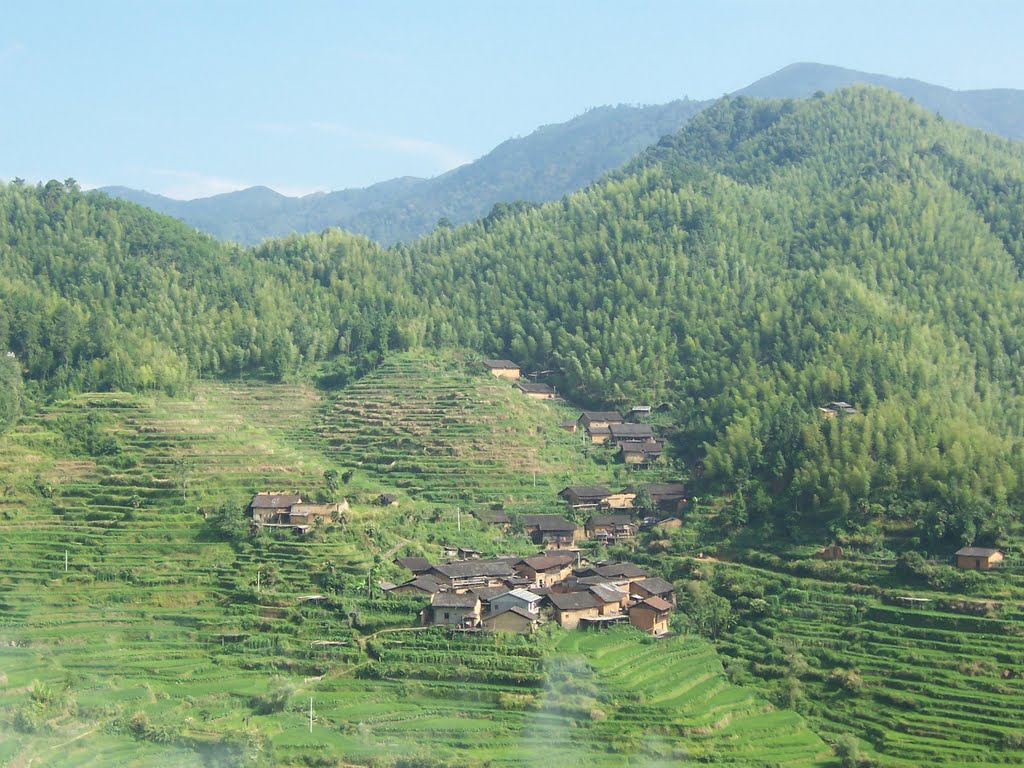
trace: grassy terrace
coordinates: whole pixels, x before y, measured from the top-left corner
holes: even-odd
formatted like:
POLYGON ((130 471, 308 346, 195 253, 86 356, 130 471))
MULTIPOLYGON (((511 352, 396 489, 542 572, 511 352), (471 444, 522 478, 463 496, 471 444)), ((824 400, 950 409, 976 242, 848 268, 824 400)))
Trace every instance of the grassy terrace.
MULTIPOLYGON (((501 504, 512 510, 558 510, 553 494, 567 483, 627 481, 633 477, 556 424, 576 414, 562 404, 531 402, 506 384, 472 372, 461 359, 400 356, 348 390, 328 395, 302 385, 203 381, 188 400, 123 394, 87 394, 53 406, 0 441, 0 519, 0 764, 93 765, 227 765, 329 758, 386 762, 398 749, 444 756, 461 765, 489 759, 513 764, 544 753, 543 729, 563 727, 604 740, 599 721, 546 693, 552 637, 526 644, 416 632, 375 632, 413 624, 421 601, 367 600, 359 589, 372 565, 374 576, 399 577, 386 565, 395 550, 439 554, 441 542, 458 542, 489 551, 529 550, 519 536, 501 536, 463 514, 461 533, 454 511, 501 504), (236 544, 218 539, 204 518, 220 506, 242 507, 254 491, 267 488, 323 494, 325 469, 356 472, 338 492, 354 502, 347 527, 304 539, 266 536, 236 544), (348 588, 325 605, 297 599, 322 590, 316 577, 326 561, 334 563, 348 588), (382 491, 398 491, 401 507, 387 510, 369 503, 382 491), (317 703, 317 724, 311 737, 303 714, 311 694, 317 703)), ((644 754, 707 749, 709 735, 659 720, 657 743, 644 754)), ((647 727, 633 724, 618 748, 585 747, 587 764, 623 764, 647 727)), ((595 665, 600 706, 613 718, 623 679, 603 678, 595 665)), ((633 634, 614 638, 619 652, 662 653, 633 634)), ((724 743, 742 739, 716 720, 706 724, 724 743)), ((806 740, 815 756, 822 747, 804 727, 795 743, 806 740)), ((759 765, 746 746, 734 754, 740 764, 759 765)), ((756 723, 758 704, 730 714, 756 723)))
POLYGON ((733 603, 742 607, 739 625, 717 644, 736 680, 756 682, 767 696, 796 706, 821 733, 852 732, 860 736, 866 750, 872 751, 887 765, 1024 765, 1024 635, 1015 604, 1004 605, 989 616, 897 604, 892 597, 899 594, 927 595, 940 605, 959 596, 909 590, 889 590, 884 600, 870 592, 858 596, 845 584, 789 576, 736 564, 717 564, 735 583, 758 586, 733 603))

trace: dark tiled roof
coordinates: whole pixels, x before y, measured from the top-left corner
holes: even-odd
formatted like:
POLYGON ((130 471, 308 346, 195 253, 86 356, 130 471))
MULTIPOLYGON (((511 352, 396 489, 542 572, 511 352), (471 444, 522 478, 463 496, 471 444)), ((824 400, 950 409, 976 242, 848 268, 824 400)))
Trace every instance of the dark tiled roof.
POLYGON ((432 606, 446 608, 475 608, 480 599, 476 596, 471 594, 458 594, 450 592, 442 592, 434 595, 431 602, 432 606))
POLYGON ((477 596, 483 601, 489 601, 495 598, 508 593, 509 592, 508 587, 500 586, 498 587, 485 587, 470 589, 469 593, 477 596))
POLYGON ((436 566, 431 569, 449 578, 461 578, 481 576, 512 576, 512 566, 510 560, 464 560, 436 566))
POLYGON ((658 577, 650 577, 633 583, 633 585, 641 588, 653 595, 662 595, 674 592, 674 586, 666 580, 658 577))
POLYGON ((650 425, 644 424, 637 424, 625 423, 623 424, 611 424, 609 428, 613 438, 618 439, 632 440, 653 438, 653 431, 650 425))
POLYGON ((599 605, 598 600, 588 592, 582 592, 559 593, 551 592, 547 597, 558 610, 577 610, 596 607, 599 605))
POLYGON ((564 558, 545 555, 539 555, 526 558, 521 561, 535 571, 545 571, 555 569, 559 569, 567 567, 572 561, 566 562, 564 558))
POLYGON ((489 368, 506 369, 510 368, 513 369, 517 369, 521 366, 513 362, 506 359, 483 359, 483 365, 489 368))
POLYGON ((660 441, 620 440, 617 444, 624 453, 641 453, 647 455, 657 455, 662 453, 664 449, 664 443, 660 441))
POLYGON ((506 524, 510 522, 507 513, 503 511, 482 511, 477 513, 477 517, 483 522, 489 524, 506 524))
POLYGON ((671 611, 672 607, 671 603, 657 596, 652 596, 632 607, 646 606, 660 612, 671 611))
POLYGON ((494 613, 484 617, 483 621, 486 622, 490 621, 497 617, 510 612, 527 619, 532 622, 537 620, 538 616, 518 606, 512 606, 496 613, 494 613))
POLYGON ((537 514, 535 515, 524 515, 522 519, 524 526, 531 527, 537 527, 542 531, 574 531, 576 527, 575 523, 566 519, 560 515, 550 514, 537 514))
POLYGON ((301 497, 296 494, 283 494, 259 493, 252 498, 250 506, 255 509, 271 509, 288 508, 293 505, 301 502, 301 497))
POLYGON ((430 562, 425 558, 421 557, 398 557, 394 562, 399 566, 415 573, 419 573, 429 570, 432 566, 430 562))
POLYGON ((582 500, 593 500, 597 501, 611 495, 611 491, 605 486, 569 486, 559 491, 559 496, 574 495, 582 500))
POLYGON ((397 586, 402 587, 411 586, 426 592, 433 594, 440 591, 440 586, 437 581, 426 576, 420 576, 397 586))
POLYGON ((516 385, 518 389, 525 393, 540 394, 545 394, 549 395, 554 394, 553 388, 546 384, 542 383, 531 383, 521 382, 516 385))
POLYGON ((583 411, 580 417, 592 421, 623 422, 623 417, 619 412, 613 411, 583 411))
POLYGON ((655 502, 674 499, 680 499, 685 497, 685 485, 682 483, 648 483, 626 488, 627 492, 636 492, 640 489, 646 489, 655 502))
POLYGON ((603 584, 589 586, 588 591, 598 599, 605 603, 613 603, 620 602, 626 596, 623 592, 611 586, 603 584))
POLYGON ((616 563, 602 566, 600 566, 594 569, 599 575, 612 578, 618 577, 629 578, 646 577, 646 571, 632 563, 616 563))

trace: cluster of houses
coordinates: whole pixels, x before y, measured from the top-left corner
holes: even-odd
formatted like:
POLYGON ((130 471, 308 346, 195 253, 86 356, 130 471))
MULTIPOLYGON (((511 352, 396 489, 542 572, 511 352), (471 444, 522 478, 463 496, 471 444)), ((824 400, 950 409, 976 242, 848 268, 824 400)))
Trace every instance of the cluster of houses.
MULTIPOLYGON (((612 444, 626 464, 646 466, 658 461, 664 452, 664 442, 657 439, 650 425, 630 422, 617 411, 583 411, 578 420, 563 422, 558 426, 573 433, 580 429, 586 432, 593 444, 612 444)), ((522 372, 517 364, 505 359, 483 359, 483 365, 494 377, 515 381, 517 389, 528 397, 549 400, 558 399, 558 394, 551 386, 541 383, 530 383, 519 381, 522 372)), ((630 417, 649 415, 651 411, 650 406, 635 406, 630 413, 630 417)))
POLYGON ((470 558, 434 565, 421 557, 401 557, 394 562, 412 573, 412 578, 400 585, 382 584, 387 594, 409 594, 429 597, 430 603, 420 614, 421 624, 453 627, 458 629, 528 634, 548 619, 567 629, 605 626, 618 623, 628 623, 655 636, 667 634, 669 617, 676 603, 673 585, 662 578, 651 577, 639 566, 626 562, 602 562, 592 565, 585 562, 578 551, 546 551, 529 557, 470 558))

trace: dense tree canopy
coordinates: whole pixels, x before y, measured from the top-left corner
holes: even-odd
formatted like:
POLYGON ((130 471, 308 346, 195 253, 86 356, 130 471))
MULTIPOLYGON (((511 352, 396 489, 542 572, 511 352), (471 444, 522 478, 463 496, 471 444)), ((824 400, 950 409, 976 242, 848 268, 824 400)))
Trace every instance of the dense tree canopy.
POLYGON ((1024 153, 1019 145, 945 122, 882 90, 856 88, 801 103, 724 99, 611 178, 553 204, 501 206, 481 221, 387 250, 337 231, 270 241, 250 251, 224 246, 147 211, 63 184, 0 186, 0 337, 25 365, 29 376, 50 388, 181 388, 191 376, 259 373, 276 376, 328 359, 340 378, 391 349, 459 345, 516 359, 527 368, 555 370, 560 390, 588 405, 667 404, 679 425, 675 446, 686 458, 705 458, 709 478, 743 487, 743 520, 784 531, 811 523, 853 528, 881 511, 918 519, 921 541, 996 540, 1024 495, 1022 344, 1024 340, 1024 153), (860 414, 823 420, 817 407, 834 399, 852 402, 860 414))

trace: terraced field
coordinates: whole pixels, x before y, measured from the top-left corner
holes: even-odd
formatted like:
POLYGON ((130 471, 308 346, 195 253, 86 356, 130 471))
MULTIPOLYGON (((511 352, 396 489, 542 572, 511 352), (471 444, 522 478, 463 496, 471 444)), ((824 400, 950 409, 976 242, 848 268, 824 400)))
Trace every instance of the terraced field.
MULTIPOLYGON (((862 736, 865 747, 892 765, 1024 765, 1024 632, 1017 607, 1005 606, 992 617, 900 605, 890 596, 885 602, 874 596, 857 596, 845 585, 782 576, 729 563, 718 567, 743 572, 766 589, 767 605, 744 613, 742 624, 717 645, 721 653, 754 674, 767 694, 793 698, 819 732, 853 732, 862 736)), ((935 603, 957 596, 927 593, 935 603)))

